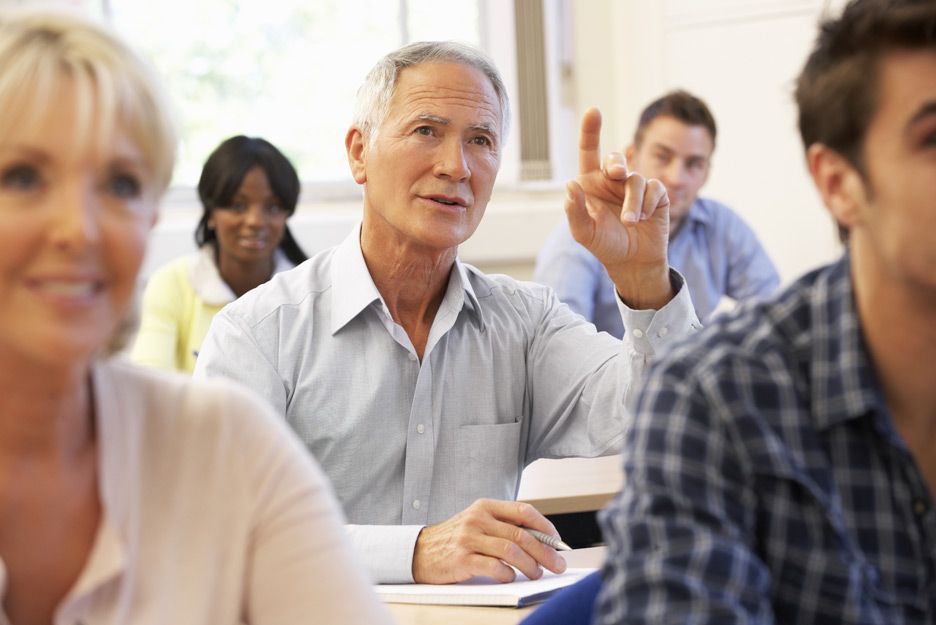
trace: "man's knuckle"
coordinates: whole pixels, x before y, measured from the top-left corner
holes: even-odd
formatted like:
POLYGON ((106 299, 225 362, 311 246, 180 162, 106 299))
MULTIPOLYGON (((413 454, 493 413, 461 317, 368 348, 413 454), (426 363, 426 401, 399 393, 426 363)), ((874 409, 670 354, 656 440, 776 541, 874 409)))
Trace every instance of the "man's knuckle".
POLYGON ((509 533, 509 540, 513 543, 522 545, 525 541, 525 536, 529 536, 529 534, 519 527, 513 527, 509 533))
POLYGON ((453 533, 453 540, 454 544, 462 548, 469 543, 470 539, 474 534, 473 529, 469 526, 464 526, 464 525, 457 528, 453 533))
POLYGON ((517 513, 524 518, 528 518, 537 515, 536 508, 532 505, 525 502, 517 502, 517 513))
POLYGON ((509 562, 514 562, 517 555, 518 549, 514 543, 508 540, 504 540, 500 548, 500 558, 509 562))

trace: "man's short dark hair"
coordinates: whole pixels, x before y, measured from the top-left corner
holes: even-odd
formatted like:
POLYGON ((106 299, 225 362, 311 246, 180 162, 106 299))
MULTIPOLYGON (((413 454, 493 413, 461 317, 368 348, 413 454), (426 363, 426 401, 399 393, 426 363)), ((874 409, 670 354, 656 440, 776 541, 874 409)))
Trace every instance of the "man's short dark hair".
MULTIPOLYGON (((799 111, 799 129, 805 149, 818 142, 838 152, 864 177, 863 147, 867 130, 878 104, 878 65, 883 57, 891 52, 930 49, 936 52, 936 3, 932 0, 853 0, 846 7, 839 18, 822 22, 815 45, 797 81, 795 96, 799 111)), ((841 225, 838 232, 843 241, 848 237, 841 225)))
POLYGON ((839 18, 825 21, 822 25, 815 45, 797 81, 796 98, 799 109, 799 128, 805 149, 815 143, 821 143, 841 154, 863 173, 862 151, 865 134, 876 109, 879 77, 877 67, 882 57, 894 51, 929 49, 936 51, 936 3, 931 0, 854 0, 848 4, 839 18))
POLYGON ((676 90, 668 93, 650 103, 641 113, 634 136, 634 145, 639 146, 642 140, 646 127, 656 118, 666 116, 673 117, 690 126, 703 126, 708 130, 714 147, 716 136, 716 124, 713 116, 704 101, 684 90, 676 90))

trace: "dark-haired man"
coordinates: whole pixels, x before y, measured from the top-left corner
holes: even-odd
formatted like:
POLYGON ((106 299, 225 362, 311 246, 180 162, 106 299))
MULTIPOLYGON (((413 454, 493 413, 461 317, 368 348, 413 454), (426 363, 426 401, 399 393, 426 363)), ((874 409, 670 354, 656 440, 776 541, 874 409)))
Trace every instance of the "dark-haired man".
MULTIPOLYGON (((671 265, 685 277, 696 312, 705 323, 725 296, 737 301, 772 294, 779 284, 777 271, 751 228, 736 213, 723 203, 697 195, 708 178, 716 137, 716 122, 706 103, 686 91, 678 90, 666 94, 649 104, 641 113, 632 143, 625 151, 629 165, 643 176, 661 180, 667 188, 671 203, 668 257, 671 265)), ((567 223, 563 222, 552 232, 537 259, 534 280, 553 288, 560 299, 603 331, 622 338, 624 329, 616 304, 613 286, 603 266, 586 248, 574 240, 567 223)))
POLYGON ((839 18, 826 23, 796 85, 800 127, 810 172, 829 212, 848 235, 847 251, 837 263, 808 274, 775 298, 714 322, 692 341, 675 348, 651 370, 623 446, 627 487, 600 517, 610 550, 597 607, 599 625, 662 623, 933 624, 936 620, 936 348, 936 4, 930 0, 854 0, 839 18))

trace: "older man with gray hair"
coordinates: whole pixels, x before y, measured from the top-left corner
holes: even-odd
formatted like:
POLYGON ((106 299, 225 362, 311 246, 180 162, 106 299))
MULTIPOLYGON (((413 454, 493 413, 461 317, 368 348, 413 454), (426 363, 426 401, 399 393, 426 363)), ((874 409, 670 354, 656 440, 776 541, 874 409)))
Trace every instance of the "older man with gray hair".
POLYGON ((378 582, 450 583, 483 574, 505 582, 515 577, 511 565, 530 577, 564 569, 564 560, 521 528, 556 533, 551 523, 530 506, 514 502, 522 468, 536 459, 616 453, 625 424, 624 402, 659 344, 685 335, 699 325, 682 280, 667 264, 668 200, 662 184, 629 173, 621 154, 598 157, 599 113, 591 109, 583 118, 579 176, 569 184, 566 210, 574 235, 604 263, 616 286, 627 333, 623 342, 601 333, 564 305, 545 287, 482 273, 457 259, 457 248, 473 234, 487 206, 501 159, 509 117, 506 90, 494 65, 476 50, 459 44, 434 42, 409 45, 388 55, 371 71, 359 93, 354 120, 345 140, 352 177, 363 186, 363 221, 344 242, 242 297, 216 316, 197 363, 196 375, 221 375, 237 379, 266 397, 285 417, 328 474, 350 522, 349 531, 378 582))

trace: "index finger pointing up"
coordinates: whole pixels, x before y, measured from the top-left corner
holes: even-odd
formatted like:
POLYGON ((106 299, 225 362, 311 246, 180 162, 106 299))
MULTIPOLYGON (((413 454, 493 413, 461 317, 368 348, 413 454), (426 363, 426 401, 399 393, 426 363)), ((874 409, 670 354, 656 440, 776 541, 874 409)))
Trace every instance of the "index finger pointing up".
POLYGON ((579 150, 579 174, 586 174, 600 169, 599 143, 601 124, 601 113, 596 107, 589 107, 583 114, 580 131, 579 150))

